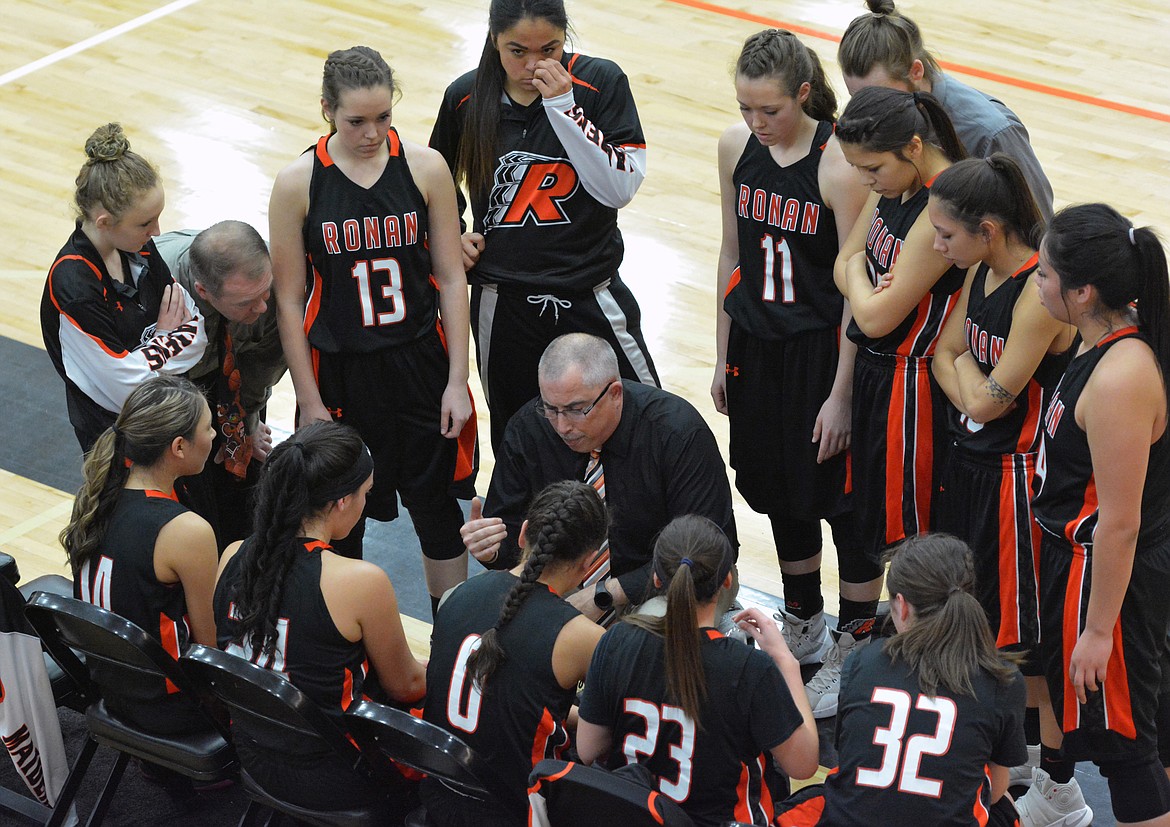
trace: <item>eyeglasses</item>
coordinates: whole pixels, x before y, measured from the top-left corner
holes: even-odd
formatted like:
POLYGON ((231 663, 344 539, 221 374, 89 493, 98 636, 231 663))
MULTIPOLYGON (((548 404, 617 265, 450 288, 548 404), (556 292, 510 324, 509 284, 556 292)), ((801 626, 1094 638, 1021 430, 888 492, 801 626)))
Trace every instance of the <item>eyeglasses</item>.
POLYGON ((612 386, 619 381, 615 379, 610 381, 590 404, 582 407, 557 408, 546 404, 542 399, 538 399, 535 404, 538 410, 551 422, 556 422, 558 416, 563 416, 572 421, 581 421, 597 406, 612 386))

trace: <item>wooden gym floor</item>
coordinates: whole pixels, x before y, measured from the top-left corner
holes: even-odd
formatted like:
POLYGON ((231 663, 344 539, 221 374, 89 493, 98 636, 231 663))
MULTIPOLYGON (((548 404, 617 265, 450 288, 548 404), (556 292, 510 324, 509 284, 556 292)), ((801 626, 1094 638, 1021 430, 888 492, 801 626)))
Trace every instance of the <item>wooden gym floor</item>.
MULTIPOLYGON (((166 4, 144 0, 6 0, 0 13, 0 166, 6 219, 0 226, 0 282, 7 299, 0 309, 0 336, 41 348, 37 311, 46 269, 71 230, 72 182, 82 162, 84 140, 98 124, 121 121, 135 148, 159 166, 168 195, 162 230, 203 226, 224 218, 245 219, 267 234, 266 208, 273 175, 323 131, 318 104, 322 59, 333 49, 364 43, 380 50, 398 73, 403 92, 393 120, 404 136, 425 143, 445 85, 476 64, 485 36, 487 0, 350 1, 343 4, 305 0, 179 0, 166 4)), ((578 50, 615 59, 630 77, 649 144, 649 178, 620 218, 628 249, 623 275, 642 303, 646 333, 666 387, 687 397, 702 411, 726 447, 726 422, 712 408, 707 391, 713 371, 714 275, 720 228, 714 151, 719 133, 738 118, 730 70, 744 37, 766 26, 791 28, 815 48, 844 98, 835 60, 836 39, 862 6, 852 0, 727 0, 721 5, 690 0, 568 0, 578 50)), ((928 45, 957 77, 1004 99, 1028 125, 1036 152, 1054 184, 1058 204, 1107 200, 1137 221, 1170 230, 1170 137, 1170 10, 1149 0, 1125 0, 1108 7, 1085 0, 989 0, 976 4, 918 0, 899 6, 922 26, 928 45)), ((70 494, 0 469, 0 548, 16 555, 25 577, 65 569, 56 535, 68 516, 70 494)), ((781 591, 767 522, 738 502, 744 584, 775 595, 781 591)), ((291 426, 292 394, 286 381, 271 409, 276 426, 291 426)), ((836 565, 829 553, 824 576, 830 609, 836 606, 836 565)), ((411 637, 425 649, 427 627, 419 622, 411 637)), ((61 400, 60 380, 50 372, 42 378, 61 400)), ((486 450, 480 490, 485 491, 492 463, 486 450)))

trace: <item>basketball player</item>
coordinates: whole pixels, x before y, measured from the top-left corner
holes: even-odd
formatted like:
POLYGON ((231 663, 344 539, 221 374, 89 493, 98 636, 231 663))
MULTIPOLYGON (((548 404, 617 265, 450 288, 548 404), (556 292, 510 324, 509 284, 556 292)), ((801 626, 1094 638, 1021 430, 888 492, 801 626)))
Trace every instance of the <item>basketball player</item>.
POLYGON ((471 308, 479 370, 491 414, 492 446, 498 450, 511 415, 537 395, 537 364, 546 346, 559 335, 584 331, 607 339, 618 355, 622 377, 658 386, 658 377, 641 332, 639 305, 617 273, 625 250, 617 223, 617 211, 631 201, 645 176, 645 140, 627 78, 614 62, 564 51, 568 22, 563 0, 492 0, 489 10, 489 30, 478 68, 454 81, 446 91, 429 143, 445 157, 457 181, 467 189, 475 226, 463 235, 463 259, 473 286, 471 308))
MULTIPOLYGON (((832 268, 840 246, 856 222, 867 191, 843 157, 833 132, 837 101, 814 52, 787 31, 771 29, 747 38, 736 64, 735 87, 744 121, 726 130, 718 148, 724 233, 718 270, 717 364, 711 391, 717 409, 730 416, 730 462, 736 470, 736 486, 754 510, 769 515, 784 587, 783 634, 799 663, 818 663, 834 643, 825 624, 820 579, 822 517, 830 523, 841 571, 840 631, 874 616, 880 591, 880 568, 863 554, 853 529, 852 506, 846 498, 854 345, 839 337, 850 319, 832 279, 832 268)), ((809 698, 816 718, 833 715, 827 685, 809 698)))
MULTIPOLYGON (((270 236, 280 334, 296 394, 300 424, 335 419, 355 427, 374 455, 379 485, 367 502, 365 516, 382 521, 396 518, 398 493, 412 518, 424 555, 424 570, 433 607, 447 589, 465 579, 467 564, 459 532, 464 517, 450 488, 455 477, 468 478, 475 472, 458 439, 469 420, 467 439, 475 434, 468 386, 468 333, 466 279, 461 265, 454 189, 442 158, 430 149, 402 140, 390 124, 395 91, 393 72, 377 52, 365 46, 333 52, 325 62, 321 109, 332 130, 277 176, 270 203, 270 236)), ((360 557, 363 520, 336 550, 360 557)))
MULTIPOLYGON (((1170 764, 1165 743, 1170 727, 1170 699, 1163 694, 1170 662, 1167 634, 1170 608, 1165 592, 1170 570, 1170 442, 1166 438, 1167 402, 1165 378, 1170 370, 1170 305, 1165 251, 1151 228, 1138 228, 1104 203, 1064 208, 1049 224, 1041 246, 1036 278, 1041 303, 1056 319, 1076 326, 1081 341, 1045 412, 1033 512, 1043 532, 1041 555, 1041 641, 1047 679, 1055 713, 1064 733, 1064 754, 1071 760, 1093 760, 1107 779, 1117 824, 1170 825, 1170 782, 1162 768, 1170 764)), ((1046 823, 1055 781, 1035 771, 1036 782, 1019 804, 1030 823, 1046 823)))

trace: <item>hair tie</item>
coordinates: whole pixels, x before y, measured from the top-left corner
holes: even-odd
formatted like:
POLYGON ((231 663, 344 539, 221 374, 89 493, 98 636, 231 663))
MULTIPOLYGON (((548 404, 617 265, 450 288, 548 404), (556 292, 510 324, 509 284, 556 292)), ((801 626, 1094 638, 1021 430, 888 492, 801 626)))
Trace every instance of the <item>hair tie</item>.
POLYGON ((693 562, 690 558, 684 557, 680 560, 680 566, 684 565, 693 569, 693 562))
POLYGON ((1132 246, 1136 246, 1137 244, 1135 237, 1135 228, 1131 226, 1128 230, 1128 238, 1129 242, 1132 246))
POLYGON ((122 436, 122 432, 121 431, 116 424, 111 424, 110 429, 113 433, 116 439, 122 436))
POLYGON ((963 592, 962 588, 958 586, 952 586, 948 591, 947 595, 948 599, 952 595, 963 592))

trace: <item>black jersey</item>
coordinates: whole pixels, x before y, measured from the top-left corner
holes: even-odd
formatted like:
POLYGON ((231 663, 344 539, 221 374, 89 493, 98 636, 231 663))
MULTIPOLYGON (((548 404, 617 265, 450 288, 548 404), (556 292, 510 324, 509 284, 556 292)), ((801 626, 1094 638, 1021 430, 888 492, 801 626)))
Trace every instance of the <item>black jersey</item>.
POLYGON ((361 643, 348 640, 337 629, 321 592, 321 552, 332 550, 328 544, 314 539, 299 538, 287 541, 297 548, 283 585, 277 627, 277 642, 271 656, 254 651, 250 642, 242 639, 234 600, 240 587, 243 565, 251 540, 246 540, 226 565, 215 588, 213 603, 218 646, 228 652, 284 675, 340 725, 343 713, 351 703, 360 699, 368 670, 365 651, 361 643))
MULTIPOLYGON (((74 585, 74 596, 119 615, 135 624, 160 641, 167 652, 177 659, 187 647, 190 639, 184 591, 181 584, 162 584, 155 575, 154 554, 157 538, 163 527, 189 510, 178 502, 173 491, 168 493, 152 490, 124 489, 119 496, 97 553, 83 565, 74 585)), ((178 691, 169 681, 164 689, 161 680, 157 686, 145 686, 134 696, 140 700, 152 700, 178 691)))
MULTIPOLYGON (((485 248, 476 266, 468 274, 470 282, 506 284, 564 292, 587 292, 617 274, 625 249, 617 223, 617 208, 591 192, 588 176, 598 171, 578 168, 550 119, 568 117, 588 139, 606 153, 603 162, 613 174, 626 174, 632 165, 630 158, 645 153, 645 139, 627 77, 613 61, 566 52, 561 61, 572 76, 573 107, 565 112, 549 109, 540 97, 523 107, 504 97, 497 134, 496 164, 490 188, 470 193, 475 231, 485 234, 485 248)), ((476 76, 474 70, 455 80, 446 90, 429 143, 443 155, 454 170, 468 102, 476 76)))
MULTIPOLYGON (((849 325, 848 336, 854 342, 875 352, 910 357, 925 357, 932 356, 944 323, 955 305, 964 280, 964 270, 952 265, 938 280, 909 315, 889 334, 876 338, 865 335, 854 320, 849 325)), ((925 186, 904 202, 900 196, 880 198, 872 216, 865 248, 867 272, 875 287, 882 276, 892 271, 906 237, 928 202, 929 188, 925 186)))
MULTIPOLYGON (((1061 538, 1074 547, 1091 551, 1098 518, 1098 503, 1091 456, 1086 433, 1075 422, 1076 405, 1091 374, 1110 347, 1119 340, 1141 336, 1136 327, 1127 327, 1106 336, 1092 348, 1072 360, 1060 381, 1044 415, 1044 433, 1036 474, 1036 495, 1032 502, 1034 516, 1041 528, 1052 536, 1061 538)), ((1146 543, 1164 532, 1170 515, 1170 437, 1164 435, 1149 448, 1149 458, 1142 498, 1139 543, 1146 543)))
POLYGON ((50 269, 39 309, 42 334, 48 356, 66 385, 68 415, 84 452, 89 450, 100 434, 112 424, 130 392, 155 372, 182 373, 197 365, 206 345, 203 322, 194 301, 187 296, 193 319, 162 335, 154 334, 164 289, 175 281, 152 239, 137 253, 121 252, 125 282, 112 278, 100 254, 78 224, 50 269))
POLYGON ((478 646, 481 634, 495 625, 507 596, 519 579, 505 570, 476 575, 454 590, 442 604, 436 618, 427 673, 427 695, 423 717, 463 739, 492 765, 500 781, 517 796, 508 803, 521 803, 533 765, 545 758, 559 758, 569 741, 563 723, 575 698, 575 689, 562 689, 552 669, 552 651, 562 628, 581 613, 538 582, 511 621, 502 628, 498 639, 507 656, 481 691, 474 686, 466 670, 467 659, 478 646))
POLYGON ((349 179, 328 154, 328 136, 322 136, 313 149, 313 164, 308 209, 302 231, 307 258, 308 299, 304 326, 311 346, 326 352, 370 352, 414 341, 435 329, 439 296, 432 276, 430 255, 427 247, 428 207, 412 176, 398 134, 392 127, 387 134, 389 157, 381 177, 368 189, 349 179))
MULTIPOLYGON (((999 455, 1037 452, 1040 444, 1041 424, 1044 407, 1068 360, 1068 354, 1045 355, 1031 379, 1016 398, 1013 408, 1004 416, 982 424, 976 423, 950 406, 951 428, 957 444, 978 453, 999 455)), ((1018 271, 990 294, 985 293, 988 265, 980 264, 971 285, 964 327, 964 339, 968 349, 985 375, 990 375, 998 363, 1010 333, 1015 305, 1037 267, 1037 256, 1033 255, 1018 271)))
POLYGON ((837 827, 873 825, 878 812, 880 823, 937 827, 985 824, 991 803, 987 763, 1016 767, 1027 759, 1023 726, 1025 691, 1020 675, 1005 686, 983 670, 971 677, 976 696, 952 695, 942 688, 934 698, 921 693, 917 673, 902 661, 894 663, 879 644, 855 652, 844 664, 836 726, 839 771, 826 778, 824 824, 837 827))
POLYGON ((819 122, 808 155, 788 166, 779 166, 768 149, 750 134, 731 177, 735 188, 739 261, 729 284, 723 307, 731 318, 757 338, 782 339, 805 332, 836 328, 841 322, 843 299, 833 283, 833 267, 839 247, 834 216, 819 192, 819 164, 834 127, 830 121, 819 122))
POLYGON ((610 769, 637 762, 645 765, 657 776, 659 792, 678 802, 699 826, 710 827, 732 820, 753 824, 771 824, 773 810, 770 795, 761 778, 771 749, 786 741, 803 722, 780 673, 767 655, 709 629, 703 630, 701 648, 707 694, 700 711, 701 729, 677 706, 669 703, 666 686, 664 638, 644 629, 623 623, 611 628, 600 641, 590 666, 580 706, 580 719, 608 728, 613 734, 610 769))

